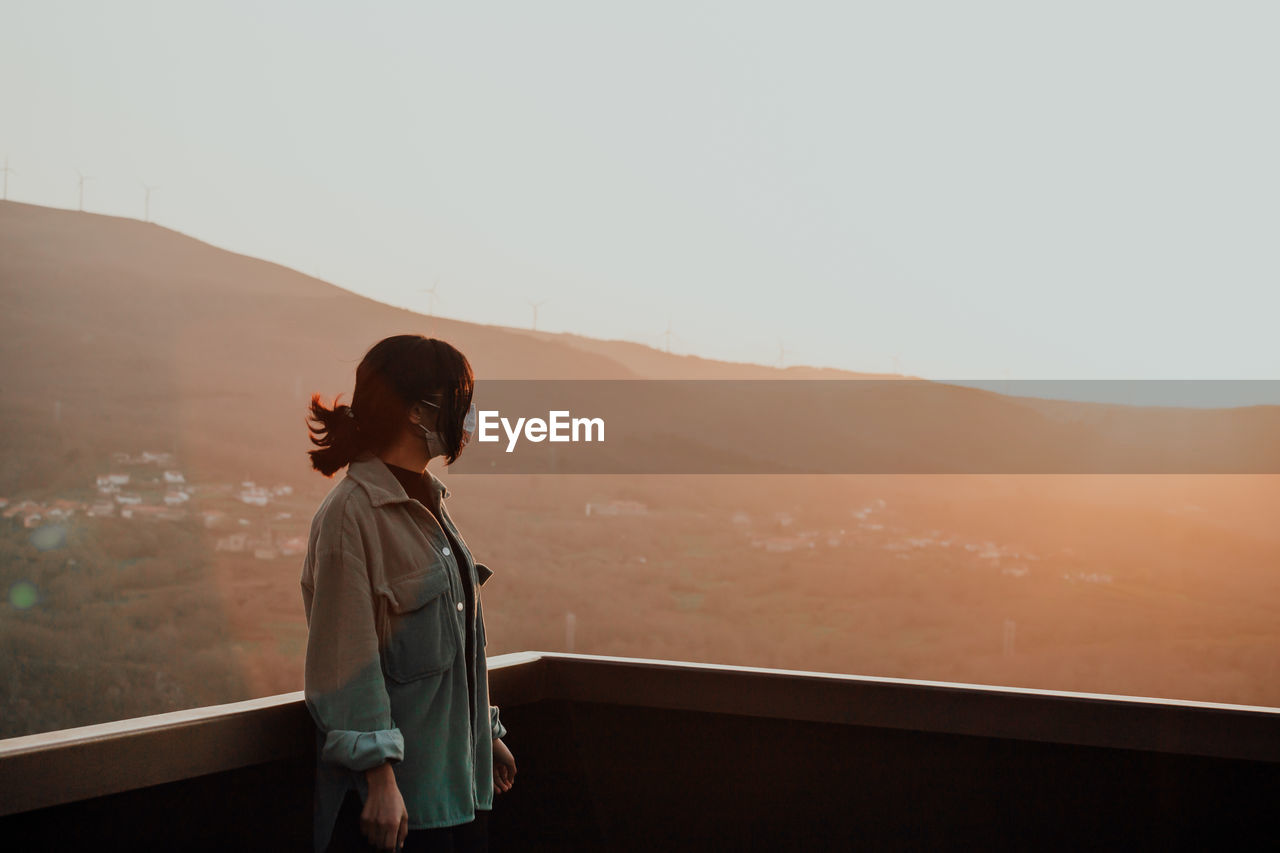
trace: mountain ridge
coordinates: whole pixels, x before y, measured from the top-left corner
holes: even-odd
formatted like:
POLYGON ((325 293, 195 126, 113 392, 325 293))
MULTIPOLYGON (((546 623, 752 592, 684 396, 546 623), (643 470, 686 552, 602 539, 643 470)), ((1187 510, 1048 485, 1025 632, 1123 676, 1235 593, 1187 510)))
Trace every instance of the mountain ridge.
MULTIPOLYGON (((444 338, 467 354, 479 380, 772 379, 874 378, 825 368, 775 368, 666 353, 637 343, 495 326, 420 314, 383 303, 278 264, 223 250, 176 231, 138 220, 0 202, 0 291, 7 307, 0 324, 0 358, 6 366, 0 433, 10 450, 0 469, 0 489, 83 486, 116 451, 169 450, 203 479, 223 479, 227 470, 289 482, 310 471, 306 422, 309 399, 350 399, 356 365, 370 346, 388 335, 411 332, 444 338)), ((868 385, 836 408, 814 396, 776 395, 773 411, 726 384, 689 399, 708 419, 697 442, 685 442, 683 455, 665 459, 670 470, 697 470, 697 455, 720 452, 767 460, 782 440, 809 454, 809 469, 842 458, 852 466, 830 470, 868 470, 862 460, 915 458, 928 470, 1008 471, 1011 459, 1033 471, 1046 460, 1178 459, 1188 437, 1224 451, 1228 471, 1251 454, 1265 465, 1280 465, 1268 436, 1275 428, 1279 407, 1242 412, 1162 412, 1097 404, 1039 401, 922 380, 868 385)), ((642 387, 630 402, 632 426, 653 435, 668 421, 670 396, 642 387)))

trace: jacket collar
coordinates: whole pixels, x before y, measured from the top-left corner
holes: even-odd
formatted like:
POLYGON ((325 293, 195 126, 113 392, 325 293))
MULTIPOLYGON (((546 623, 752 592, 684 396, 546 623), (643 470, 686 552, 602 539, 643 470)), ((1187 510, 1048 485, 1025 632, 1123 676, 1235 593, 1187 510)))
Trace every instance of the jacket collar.
MULTIPOLYGON (((348 464, 348 475, 363 487, 368 492, 372 506, 412 500, 401 483, 381 459, 370 450, 366 450, 348 464)), ((428 469, 423 476, 438 502, 452 495, 444 483, 428 469)))

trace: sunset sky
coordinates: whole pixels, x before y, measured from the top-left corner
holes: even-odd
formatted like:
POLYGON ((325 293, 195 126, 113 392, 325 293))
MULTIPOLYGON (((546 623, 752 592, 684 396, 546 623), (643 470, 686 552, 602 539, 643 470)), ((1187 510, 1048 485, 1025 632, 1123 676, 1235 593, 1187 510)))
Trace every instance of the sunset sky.
POLYGON ((13 2, 0 13, 0 161, 8 155, 10 199, 74 209, 82 170, 87 211, 142 217, 144 181, 153 185, 152 219, 222 247, 278 262, 388 303, 426 310, 424 289, 439 279, 439 314, 477 322, 528 327, 538 299, 540 329, 661 344, 670 318, 674 351, 759 363, 800 363, 872 371, 901 370, 934 378, 1280 378, 1274 328, 1280 313, 1280 113, 1275 109, 1280 8, 1265 2, 886 3, 586 2, 497 3, 13 2))

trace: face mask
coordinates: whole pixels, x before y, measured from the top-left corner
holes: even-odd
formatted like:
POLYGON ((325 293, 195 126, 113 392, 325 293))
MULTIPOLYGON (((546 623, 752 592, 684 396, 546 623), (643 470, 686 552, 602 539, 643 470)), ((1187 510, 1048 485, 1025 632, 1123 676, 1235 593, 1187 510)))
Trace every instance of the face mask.
MULTIPOLYGON (((440 433, 429 430, 422 424, 415 424, 426 440, 427 448, 430 458, 448 454, 443 437, 440 433)), ((477 419, 477 411, 473 402, 464 419, 461 441, 462 447, 459 452, 466 446, 475 431, 477 419)), ((439 409, 439 405, 426 400, 419 400, 421 402, 439 409)))
POLYGON ((420 423, 416 425, 426 441, 426 445, 429 458, 434 458, 440 456, 447 455, 448 452, 444 442, 443 436, 436 432, 430 430, 420 423))

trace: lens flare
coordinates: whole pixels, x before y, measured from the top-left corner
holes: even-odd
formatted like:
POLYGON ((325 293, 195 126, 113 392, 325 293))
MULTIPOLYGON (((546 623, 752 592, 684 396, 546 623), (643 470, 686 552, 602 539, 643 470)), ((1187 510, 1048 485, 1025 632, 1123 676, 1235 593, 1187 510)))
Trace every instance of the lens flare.
POLYGON ((40 527, 33 531, 30 537, 31 544, 40 551, 47 551, 65 546, 67 529, 65 524, 49 524, 40 527))
POLYGON ((9 602, 14 608, 22 610, 29 609, 36 604, 39 599, 38 590, 34 584, 25 580, 14 583, 9 590, 9 602))

